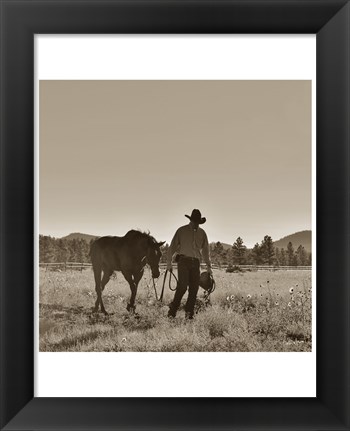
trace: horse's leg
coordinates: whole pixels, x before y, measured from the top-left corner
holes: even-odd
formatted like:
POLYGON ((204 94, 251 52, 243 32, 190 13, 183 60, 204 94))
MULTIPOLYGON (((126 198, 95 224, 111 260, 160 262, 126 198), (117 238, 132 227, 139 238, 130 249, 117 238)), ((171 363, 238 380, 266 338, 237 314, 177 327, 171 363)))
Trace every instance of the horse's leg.
POLYGON ((123 274, 125 278, 128 282, 130 286, 131 291, 131 295, 130 300, 127 306, 127 310, 131 312, 135 312, 135 300, 137 291, 137 287, 142 275, 142 273, 140 277, 138 276, 135 278, 132 272, 127 271, 123 271, 123 274))
POLYGON ((94 275, 95 281, 95 289, 97 296, 96 303, 95 301, 95 306, 93 310, 93 312, 97 312, 99 308, 100 303, 102 303, 101 292, 101 279, 102 269, 100 265, 94 265, 93 268, 94 275))
POLYGON ((113 270, 109 270, 103 269, 103 276, 101 282, 101 287, 102 293, 106 285, 109 281, 111 276, 112 276, 113 272, 113 270))
MULTIPOLYGON (((134 296, 131 297, 130 302, 133 301, 132 303, 134 304, 135 302, 136 296, 138 285, 144 273, 144 272, 143 268, 142 270, 136 273, 136 275, 134 272, 133 276, 134 282, 136 287, 134 296)), ((135 305, 134 308, 135 310, 135 305)))
POLYGON ((113 271, 108 270, 104 269, 103 272, 103 276, 101 282, 101 292, 100 299, 101 311, 106 315, 108 314, 105 309, 104 306, 102 299, 102 293, 106 285, 110 279, 110 278, 113 273, 113 271))

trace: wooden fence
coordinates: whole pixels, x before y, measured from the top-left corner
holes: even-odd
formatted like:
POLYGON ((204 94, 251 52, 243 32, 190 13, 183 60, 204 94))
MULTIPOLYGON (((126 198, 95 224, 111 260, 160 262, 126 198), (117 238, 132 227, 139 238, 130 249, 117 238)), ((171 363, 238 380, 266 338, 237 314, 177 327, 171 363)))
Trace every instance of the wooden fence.
POLYGON ((82 271, 84 269, 93 267, 91 263, 73 262, 64 262, 58 263, 54 262, 56 263, 39 263, 39 267, 44 268, 47 270, 54 270, 65 271, 68 269, 74 270, 78 270, 82 271))
MULTIPOLYGON (((290 270, 304 270, 309 271, 313 268, 310 266, 279 266, 257 265, 241 265, 233 267, 239 271, 240 268, 243 271, 267 271, 290 270)), ((48 270, 54 270, 65 271, 69 269, 82 271, 84 269, 90 268, 92 267, 91 263, 67 262, 63 262, 61 263, 39 263, 39 266, 48 270)), ((213 270, 214 269, 227 271, 228 265, 215 265, 216 264, 212 265, 213 270)), ((166 264, 161 262, 160 268, 164 270, 166 269, 166 264)), ((206 264, 201 264, 201 268, 204 269, 206 268, 206 264)), ((177 264, 174 262, 173 266, 176 270, 177 264)))
MULTIPOLYGON (((310 266, 285 266, 253 265, 233 265, 231 267, 236 269, 238 273, 239 269, 243 271, 262 271, 262 270, 266 271, 289 270, 310 270, 313 268, 310 266)), ((221 265, 213 264, 212 267, 214 269, 223 270, 227 271, 228 265, 221 265)), ((160 268, 166 269, 166 264, 160 264, 160 268)), ((204 269, 206 268, 206 264, 201 264, 201 268, 204 269)), ((177 268, 177 264, 173 264, 173 268, 177 268)))

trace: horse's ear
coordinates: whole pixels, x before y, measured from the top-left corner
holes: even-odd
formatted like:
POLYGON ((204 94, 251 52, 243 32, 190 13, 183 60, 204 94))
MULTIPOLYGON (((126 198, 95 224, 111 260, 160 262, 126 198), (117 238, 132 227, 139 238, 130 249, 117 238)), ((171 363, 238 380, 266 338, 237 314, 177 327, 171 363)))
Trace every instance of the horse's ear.
POLYGON ((164 245, 165 243, 165 241, 161 242, 158 242, 158 246, 160 247, 164 245))

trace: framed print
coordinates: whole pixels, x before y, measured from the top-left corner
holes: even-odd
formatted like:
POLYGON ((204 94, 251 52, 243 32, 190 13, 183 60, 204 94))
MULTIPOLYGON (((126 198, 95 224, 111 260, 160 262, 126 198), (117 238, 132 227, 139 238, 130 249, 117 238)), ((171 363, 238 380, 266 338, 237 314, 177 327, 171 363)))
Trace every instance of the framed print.
MULTIPOLYGON (((315 151, 315 124, 310 102, 315 92, 316 48, 315 37, 207 35, 127 35, 88 37, 39 35, 35 37, 37 121, 36 157, 39 175, 39 264, 35 323, 39 322, 39 339, 36 350, 36 396, 101 396, 190 397, 293 396, 314 397, 316 393, 316 345, 312 331, 314 293, 311 266, 311 231, 305 230, 283 241, 296 251, 282 261, 286 249, 277 241, 269 259, 262 255, 269 240, 264 229, 275 238, 311 226, 311 212, 312 155, 315 151), (99 242, 110 241, 109 231, 119 235, 112 240, 117 248, 128 229, 138 227, 140 231, 127 233, 126 237, 150 231, 157 240, 165 241, 164 255, 177 228, 175 215, 192 200, 206 213, 200 226, 208 235, 214 291, 199 291, 193 309, 193 320, 188 315, 186 298, 173 316, 169 316, 174 286, 168 286, 165 255, 159 265, 159 276, 153 286, 151 276, 157 268, 140 273, 133 311, 129 310, 130 288, 122 270, 106 282, 102 297, 103 309, 91 310, 96 300, 94 273, 98 273, 99 242), (86 375, 97 362, 100 367, 100 379, 111 382, 108 386, 86 382, 86 375), (243 236, 242 256, 238 259, 229 246, 233 232, 243 236), (101 238, 91 245, 90 256, 85 256, 90 240, 82 242, 82 225, 86 232, 98 233, 101 238), (171 368, 172 383, 153 382, 153 375, 168 375, 171 368), (293 369, 294 379, 287 384, 279 377, 287 369, 293 369), (293 240, 300 235, 309 237, 304 248, 293 240), (281 46, 284 50, 284 58, 274 56, 281 46), (156 299, 163 283, 162 300, 156 299), (260 234, 262 243, 252 249, 260 234), (89 58, 99 58, 92 68, 89 58), (118 369, 133 370, 124 376, 118 369), (275 181, 278 175, 291 180, 275 181), (100 214, 106 204, 109 214, 100 214), (298 196, 297 208, 291 196, 298 196), (220 251, 221 239, 227 251, 220 251), (297 258, 304 249, 304 261, 297 258), (118 60, 115 66, 109 52, 118 60)), ((181 264, 173 262, 175 276, 181 281, 181 264)))
POLYGON ((203 2, 34 1, 16 2, 1 1, 1 95, 1 429, 117 429, 219 429, 228 428, 349 429, 349 316, 348 243, 349 81, 349 1, 203 2), (178 296, 186 271, 200 275, 199 261, 174 234, 185 214, 196 235, 209 235, 200 248, 209 276, 201 296, 195 292, 194 278, 190 278, 188 299, 183 310, 178 296), (151 281, 165 275, 171 264, 179 279, 175 295, 166 287, 163 304, 158 301, 162 285, 151 281), (290 234, 300 231, 312 238, 309 251, 300 238, 292 251, 290 234), (73 231, 93 235, 89 253, 81 237, 64 237, 73 231), (139 240, 140 267, 125 244, 139 240), (105 250, 109 243, 118 259, 111 265, 105 250), (174 243, 180 244, 177 262, 171 261, 174 243), (134 262, 141 276, 129 271, 134 262), (238 227, 228 222, 234 212, 238 227), (86 269, 88 252, 93 266, 86 269), (184 200, 178 190, 189 190, 184 200), (108 282, 114 270, 121 271, 108 282))

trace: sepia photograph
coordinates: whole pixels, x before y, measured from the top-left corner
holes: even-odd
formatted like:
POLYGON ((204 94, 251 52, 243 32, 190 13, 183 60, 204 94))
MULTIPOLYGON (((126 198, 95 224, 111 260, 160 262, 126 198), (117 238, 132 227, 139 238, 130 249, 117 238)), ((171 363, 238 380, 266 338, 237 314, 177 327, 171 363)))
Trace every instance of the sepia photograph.
POLYGON ((39 86, 39 352, 313 352, 312 327, 313 252, 312 245, 312 88, 310 80, 40 80, 39 86))
POLYGON ((349 152, 349 0, 273 2, 153 2, 87 1, 13 2, 5 0, 2 5, 1 122, 1 393, 0 424, 3 429, 252 429, 344 429, 348 427, 349 349, 349 178, 347 167, 349 152))

